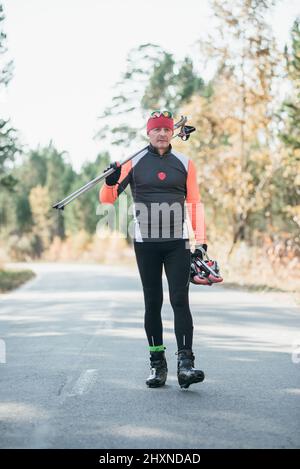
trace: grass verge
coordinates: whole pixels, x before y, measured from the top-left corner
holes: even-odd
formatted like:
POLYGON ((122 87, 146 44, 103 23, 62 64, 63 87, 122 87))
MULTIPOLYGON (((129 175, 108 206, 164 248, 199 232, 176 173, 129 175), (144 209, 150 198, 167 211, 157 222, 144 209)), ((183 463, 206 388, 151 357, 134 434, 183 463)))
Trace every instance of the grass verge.
POLYGON ((35 276, 34 272, 30 270, 8 270, 0 269, 0 293, 2 293, 13 290, 29 280, 35 276))

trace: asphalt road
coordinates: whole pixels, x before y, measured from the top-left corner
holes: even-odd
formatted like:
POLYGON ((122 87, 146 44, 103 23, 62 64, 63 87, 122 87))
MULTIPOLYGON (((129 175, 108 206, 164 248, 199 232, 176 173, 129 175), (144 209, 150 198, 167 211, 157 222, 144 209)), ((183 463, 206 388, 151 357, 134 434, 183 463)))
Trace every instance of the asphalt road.
POLYGON ((89 265, 29 264, 38 274, 36 278, 12 293, 0 295, 0 448, 249 448, 295 448, 300 446, 300 361, 299 310, 287 296, 275 293, 249 293, 225 289, 220 286, 208 287, 191 286, 190 300, 194 319, 194 349, 197 365, 206 372, 206 381, 192 385, 187 392, 179 389, 176 376, 176 347, 173 326, 173 316, 166 289, 163 316, 169 373, 167 384, 164 388, 148 389, 144 383, 149 371, 147 343, 143 327, 143 296, 136 268, 89 265))

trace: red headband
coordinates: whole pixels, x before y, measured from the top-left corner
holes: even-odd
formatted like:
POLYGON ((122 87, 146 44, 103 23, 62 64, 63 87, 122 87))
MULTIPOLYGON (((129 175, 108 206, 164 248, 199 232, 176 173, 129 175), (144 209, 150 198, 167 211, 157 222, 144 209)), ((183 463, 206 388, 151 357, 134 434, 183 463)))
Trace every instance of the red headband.
POLYGON ((152 129, 159 128, 167 128, 173 131, 174 129, 174 123, 173 118, 165 117, 166 116, 162 116, 158 117, 151 117, 148 119, 147 126, 147 135, 152 129))

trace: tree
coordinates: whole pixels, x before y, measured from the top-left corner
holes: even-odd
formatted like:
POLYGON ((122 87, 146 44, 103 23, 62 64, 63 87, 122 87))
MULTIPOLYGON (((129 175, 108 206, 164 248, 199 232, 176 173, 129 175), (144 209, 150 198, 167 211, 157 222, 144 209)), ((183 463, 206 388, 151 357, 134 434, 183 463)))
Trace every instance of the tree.
MULTIPOLYGON (((12 191, 17 181, 11 172, 12 164, 18 151, 20 150, 15 129, 11 127, 10 120, 0 116, 0 187, 8 191, 12 191)), ((5 58, 7 50, 6 45, 6 35, 3 30, 2 24, 5 18, 2 5, 0 2, 0 89, 7 86, 12 77, 13 63, 12 61, 6 62, 5 58)))
POLYGON ((189 102, 192 95, 204 88, 204 82, 201 78, 196 76, 193 67, 193 62, 189 57, 185 57, 182 63, 177 64, 172 54, 164 52, 162 58, 158 63, 154 65, 148 84, 146 88, 141 102, 143 109, 147 110, 154 109, 168 109, 175 113, 182 104, 189 102))
MULTIPOLYGON (((69 192, 76 177, 76 175, 70 163, 66 159, 67 156, 65 152, 61 152, 56 149, 50 141, 49 146, 43 151, 46 162, 46 176, 45 185, 47 188, 49 194, 51 206, 56 202, 64 198, 69 192)), ((50 214, 51 226, 51 240, 56 236, 63 238, 65 237, 65 222, 64 218, 59 211, 52 209, 50 214)))
POLYGON ((282 220, 286 225, 286 230, 289 234, 289 241, 298 247, 299 251, 300 243, 299 231, 300 225, 300 121, 300 18, 297 18, 293 25, 291 33, 291 51, 285 46, 286 69, 290 87, 290 91, 283 103, 279 115, 281 122, 281 131, 279 135, 285 147, 283 152, 282 165, 285 171, 279 171, 274 186, 277 196, 275 199, 277 201, 276 208, 280 214, 282 220))
POLYGON ((285 100, 282 107, 282 111, 285 112, 285 129, 281 133, 281 137, 283 141, 293 152, 294 157, 298 160, 300 160, 300 18, 295 20, 291 33, 292 39, 292 50, 290 54, 286 45, 285 49, 285 53, 288 77, 291 84, 291 94, 289 98, 285 100))
MULTIPOLYGON (((87 233, 91 234, 95 233, 97 221, 98 221, 96 210, 98 203, 98 194, 100 187, 97 185, 92 189, 83 194, 69 204, 66 208, 63 215, 65 222, 65 226, 66 230, 69 234, 73 234, 81 230, 85 230, 87 233)), ((89 162, 84 165, 83 166, 80 173, 75 176, 69 189, 64 196, 76 190, 103 172, 109 164, 109 157, 108 153, 100 153, 94 162, 89 162)))
POLYGON ((43 251, 44 250, 49 247, 51 239, 51 210, 49 193, 47 187, 39 185, 30 190, 29 199, 34 225, 32 231, 41 241, 43 251))
POLYGON ((193 140, 198 152, 202 155, 201 168, 205 161, 203 181, 218 207, 227 213, 229 225, 232 229, 233 246, 240 240, 253 241, 254 228, 262 228, 266 221, 264 216, 257 217, 258 213, 263 214, 270 201, 271 179, 279 164, 274 157, 275 138, 273 126, 273 116, 276 100, 276 81, 282 61, 267 19, 269 11, 275 2, 271 0, 237 0, 233 2, 229 0, 214 1, 212 3, 216 22, 213 36, 201 44, 201 53, 213 58, 217 64, 216 72, 211 84, 213 94, 193 104, 195 122, 199 121, 200 135, 193 140))
POLYGON ((116 94, 112 99, 112 104, 106 108, 101 118, 105 124, 97 134, 97 138, 105 139, 115 145, 124 145, 133 140, 137 143, 146 140, 141 136, 145 127, 146 116, 150 109, 168 109, 176 113, 183 103, 187 103, 193 94, 204 90, 204 81, 194 73, 192 60, 186 56, 182 62, 176 62, 174 56, 155 44, 144 44, 130 51, 127 60, 127 69, 122 78, 115 86, 116 94))

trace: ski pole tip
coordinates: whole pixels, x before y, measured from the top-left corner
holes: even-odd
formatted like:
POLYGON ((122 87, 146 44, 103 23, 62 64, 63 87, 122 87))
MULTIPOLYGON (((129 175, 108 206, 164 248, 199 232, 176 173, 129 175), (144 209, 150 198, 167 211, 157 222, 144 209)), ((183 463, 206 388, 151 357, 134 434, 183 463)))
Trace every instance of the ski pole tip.
POLYGON ((60 210, 64 210, 64 205, 60 206, 59 203, 57 203, 53 205, 52 208, 60 210))

